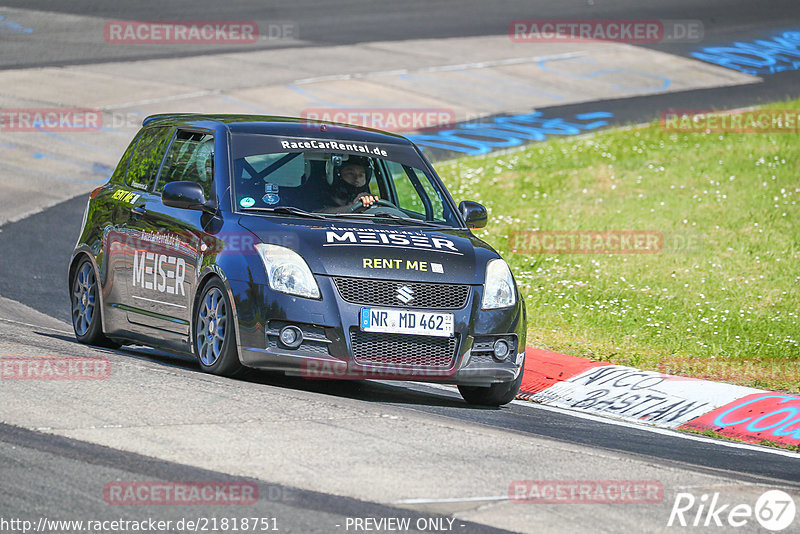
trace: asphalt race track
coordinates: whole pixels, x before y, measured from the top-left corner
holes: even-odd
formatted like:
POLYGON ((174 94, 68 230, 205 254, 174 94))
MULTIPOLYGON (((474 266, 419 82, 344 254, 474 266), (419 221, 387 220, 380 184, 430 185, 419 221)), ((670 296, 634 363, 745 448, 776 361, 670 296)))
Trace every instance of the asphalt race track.
MULTIPOLYGON (((328 46, 379 41, 399 41, 413 39, 442 39, 456 37, 505 35, 510 21, 518 19, 665 19, 674 20, 697 19, 704 21, 704 43, 711 46, 739 39, 748 40, 761 37, 768 31, 796 27, 800 14, 787 2, 776 0, 758 2, 713 0, 700 3, 690 0, 663 1, 643 3, 630 0, 607 2, 576 0, 553 2, 517 0, 488 4, 479 0, 446 0, 433 3, 422 0, 375 3, 368 2, 307 0, 270 2, 266 5, 240 0, 219 3, 208 0, 161 2, 109 2, 81 0, 67 3, 56 0, 3 1, 3 6, 47 12, 53 26, 70 24, 68 17, 89 17, 130 20, 205 20, 226 19, 253 20, 262 25, 275 21, 292 21, 299 26, 298 38, 307 45, 328 46)), ((0 53, 0 64, 16 67, 26 67, 98 62, 124 58, 133 60, 171 55, 175 51, 123 50, 110 47, 89 47, 78 41, 55 47, 44 37, 37 44, 13 55, 0 53)), ((650 45, 674 53, 683 53, 694 47, 684 43, 650 45)), ((185 55, 220 53, 222 47, 183 51, 185 55)), ((264 42, 261 46, 270 47, 277 43, 264 42)))
MULTIPOLYGON (((0 222, 0 356, 92 357, 109 363, 112 372, 106 381, 0 381, 0 532, 6 519, 145 519, 273 518, 280 532, 399 531, 384 524, 381 528, 357 527, 352 518, 408 518, 414 532, 597 532, 690 530, 666 525, 677 493, 718 494, 724 503, 753 505, 765 490, 782 489, 800 500, 800 461, 795 453, 589 417, 519 401, 499 409, 468 408, 454 388, 402 383, 309 381, 253 371, 238 381, 205 375, 193 361, 141 347, 106 350, 77 344, 71 331, 65 267, 79 230, 87 193, 103 179, 134 131, 128 124, 121 131, 103 132, 108 139, 0 133, 1 213, 0 222), (663 486, 663 499, 652 504, 520 504, 509 501, 510 484, 520 480, 656 480, 663 486), (109 484, 120 482, 208 482, 253 484, 260 498, 250 506, 114 505, 104 493, 109 484)), ((0 91, 0 107, 72 106, 70 88, 59 101, 57 87, 45 98, 36 76, 46 72, 68 75, 156 68, 162 63, 199 71, 222 54, 302 56, 304 50, 393 51, 406 41, 422 44, 404 68, 426 65, 424 48, 439 40, 465 39, 465 56, 479 51, 481 41, 505 35, 513 19, 698 19, 706 29, 702 43, 643 44, 647 52, 685 58, 698 48, 759 39, 800 27, 800 9, 786 1, 633 1, 491 2, 446 0, 441 2, 284 1, 265 6, 250 2, 116 2, 1 1, 0 18, 0 79, 13 82, 0 91), (295 39, 261 42, 246 48, 215 46, 111 46, 91 36, 107 20, 255 20, 263 28, 276 21, 287 21, 299 29, 295 39), (27 42, 20 28, 33 29, 27 42), (18 95, 30 91, 30 103, 18 95)), ((800 95, 797 70, 749 78, 740 73, 718 86, 691 85, 672 91, 569 98, 536 108, 559 118, 602 110, 611 114, 608 125, 654 119, 660 110, 747 106, 800 95)), ((175 95, 195 93, 177 81, 172 89, 119 108, 148 114, 153 101, 168 107, 175 95)), ((361 72, 345 56, 334 66, 343 72, 361 72)), ((486 118, 520 111, 496 106, 483 112, 486 118)), ((753 520, 735 531, 762 532, 753 520)), ((158 82, 166 85, 171 72, 162 71, 158 82)), ((197 98, 224 98, 211 90, 197 98)), ((52 532, 87 530, 49 527, 52 532)))

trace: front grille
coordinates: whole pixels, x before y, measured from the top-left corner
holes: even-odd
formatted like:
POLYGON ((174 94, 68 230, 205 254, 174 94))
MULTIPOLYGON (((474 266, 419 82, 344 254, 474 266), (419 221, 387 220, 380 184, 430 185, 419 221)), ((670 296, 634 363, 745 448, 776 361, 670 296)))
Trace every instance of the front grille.
POLYGON ((305 339, 302 342, 297 348, 293 349, 288 348, 278 342, 278 337, 270 335, 268 338, 268 344, 267 349, 273 352, 277 352, 281 351, 286 352, 295 352, 302 354, 310 354, 324 356, 329 355, 328 346, 326 343, 305 339))
POLYGON ((448 369, 453 366, 458 344, 457 337, 447 338, 441 337, 363 332, 356 329, 351 329, 350 336, 354 359, 360 365, 377 365, 395 367, 411 367, 448 369))
POLYGON ((387 280, 379 280, 356 278, 334 278, 335 285, 343 300, 354 304, 392 306, 427 309, 461 309, 466 305, 469 295, 470 286, 438 283, 423 283, 387 280), (400 291, 404 287, 409 289, 400 291), (409 301, 408 296, 412 297, 409 301))
POLYGON ((469 365, 477 367, 489 365, 494 365, 498 362, 493 358, 492 353, 482 352, 472 352, 469 361, 469 365))
POLYGON ((487 338, 475 338, 472 349, 473 352, 485 352, 483 351, 493 352, 493 348, 496 338, 487 338))

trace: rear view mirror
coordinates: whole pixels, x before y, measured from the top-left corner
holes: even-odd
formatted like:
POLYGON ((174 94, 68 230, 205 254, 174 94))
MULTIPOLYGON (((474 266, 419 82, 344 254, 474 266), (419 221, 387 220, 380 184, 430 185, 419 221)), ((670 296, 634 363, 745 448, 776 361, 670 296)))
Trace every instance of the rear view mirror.
POLYGON ((167 206, 176 208, 209 211, 213 211, 207 202, 203 189, 199 184, 189 181, 177 181, 165 184, 162 194, 162 203, 167 206))
POLYGON ((470 201, 462 201, 459 205, 459 210, 468 227, 476 229, 485 227, 487 223, 488 215, 486 208, 482 205, 476 202, 470 201))

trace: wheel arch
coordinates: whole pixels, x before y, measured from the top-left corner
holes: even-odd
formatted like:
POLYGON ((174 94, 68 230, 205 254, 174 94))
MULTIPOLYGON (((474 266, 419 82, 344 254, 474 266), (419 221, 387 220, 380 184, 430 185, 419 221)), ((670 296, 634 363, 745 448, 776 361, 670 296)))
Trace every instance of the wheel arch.
POLYGON ((95 257, 89 250, 80 248, 74 251, 69 263, 68 272, 68 294, 70 298, 70 311, 72 308, 72 288, 73 278, 78 267, 84 258, 88 259, 94 270, 98 288, 97 295, 99 302, 101 333, 105 335, 106 331, 106 317, 104 299, 104 291, 105 287, 102 283, 99 269, 95 257))
POLYGON ((231 308, 234 319, 232 322, 234 330, 234 341, 236 344, 238 361, 243 365, 242 356, 241 343, 239 331, 239 317, 235 299, 227 277, 224 272, 218 265, 214 264, 206 267, 202 270, 197 283, 197 289, 194 295, 190 320, 190 347, 192 354, 196 355, 195 338, 195 319, 202 294, 209 282, 215 279, 220 281, 227 295, 231 308))

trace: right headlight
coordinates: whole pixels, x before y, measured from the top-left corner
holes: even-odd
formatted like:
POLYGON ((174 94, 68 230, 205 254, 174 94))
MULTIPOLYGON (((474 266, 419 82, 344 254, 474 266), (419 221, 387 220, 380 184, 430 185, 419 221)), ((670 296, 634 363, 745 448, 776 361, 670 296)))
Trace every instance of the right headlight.
POLYGON ((320 291, 312 273, 304 259, 296 252, 288 248, 276 245, 259 243, 255 247, 264 264, 267 274, 269 285, 273 290, 302 297, 320 299, 320 291))
POLYGON ((506 262, 502 259, 491 259, 486 266, 486 275, 482 303, 482 309, 495 309, 513 306, 516 302, 515 286, 511 272, 506 262))

